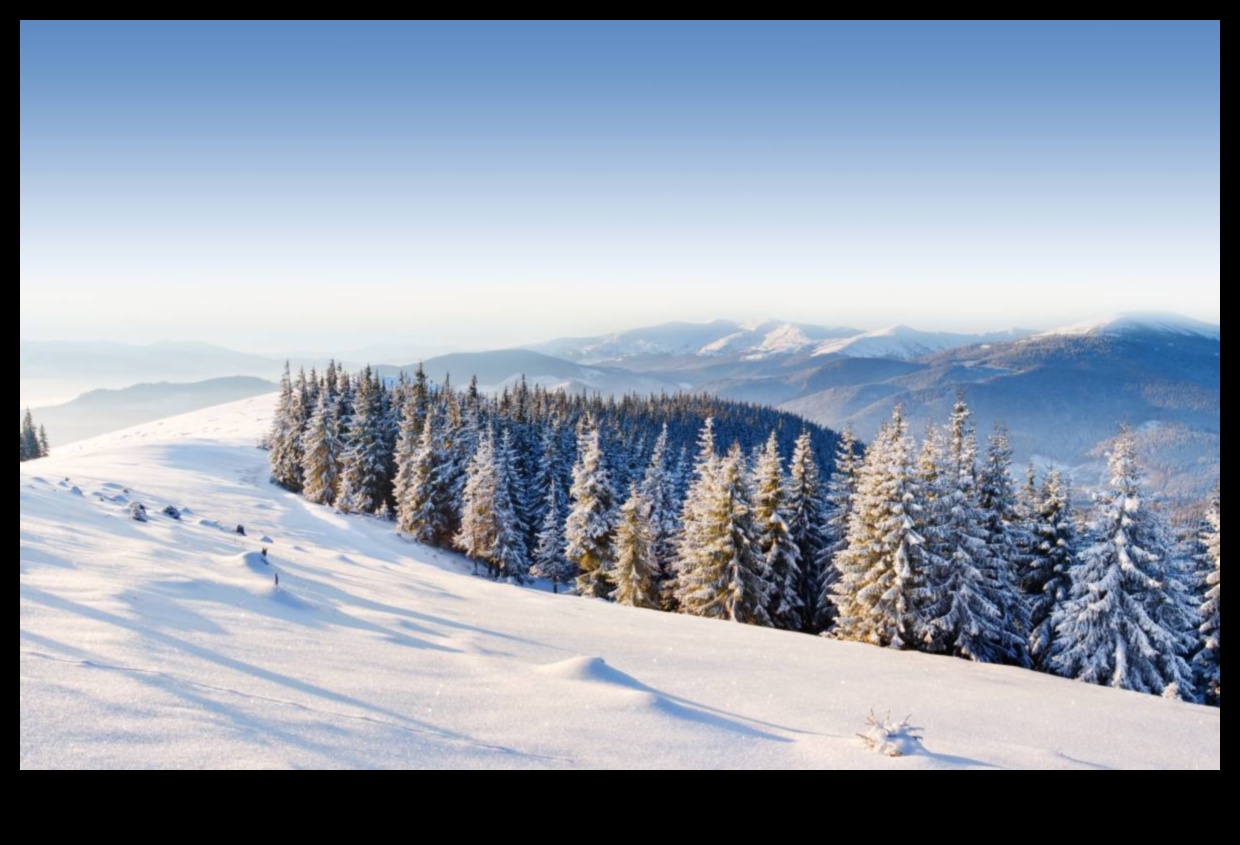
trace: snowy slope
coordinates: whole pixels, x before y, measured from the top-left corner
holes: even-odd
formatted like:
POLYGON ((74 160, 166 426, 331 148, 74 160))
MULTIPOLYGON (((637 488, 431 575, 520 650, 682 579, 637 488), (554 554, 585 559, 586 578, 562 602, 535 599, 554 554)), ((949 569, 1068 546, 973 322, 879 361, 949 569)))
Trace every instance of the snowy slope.
POLYGON ((815 326, 771 320, 762 320, 746 323, 717 320, 707 324, 669 323, 597 337, 561 338, 531 347, 541 353, 580 363, 629 362, 637 361, 649 364, 651 359, 668 358, 673 359, 698 356, 710 358, 738 356, 746 360, 758 360, 787 355, 806 350, 827 339, 849 337, 861 334, 857 329, 815 326))
POLYGON ((1149 333, 1196 336, 1217 340, 1221 340, 1221 327, 1173 313, 1145 312, 1131 312, 1118 314, 1061 327, 1041 333, 1036 337, 1108 335, 1113 336, 1136 333, 1149 333))
POLYGON ((926 332, 906 326, 893 326, 852 337, 827 340, 812 351, 814 356, 839 355, 853 357, 886 358, 909 360, 943 350, 983 343, 994 343, 1011 341, 1029 334, 1021 329, 983 334, 962 334, 943 332, 926 332))
POLYGON ((20 465, 19 763, 21 767, 658 767, 1075 768, 1220 766, 1219 711, 1064 681, 1036 674, 628 608, 498 584, 471 576, 460 558, 406 543, 377 520, 338 515, 269 486, 258 440, 273 404, 266 396, 173 418, 59 449, 52 458, 20 465), (924 747, 894 760, 866 751, 857 737, 870 710, 913 719, 923 729, 924 747), (153 516, 145 524, 126 519, 126 504, 142 500, 153 516), (167 503, 191 509, 177 522, 157 513, 167 503), (256 553, 269 535, 269 561, 256 553), (246 537, 227 530, 242 521, 246 537))
POLYGON ((825 340, 833 342, 860 334, 856 329, 830 328, 774 321, 765 321, 759 323, 741 326, 739 330, 697 350, 697 356, 714 357, 734 355, 745 361, 757 361, 809 351, 825 340))

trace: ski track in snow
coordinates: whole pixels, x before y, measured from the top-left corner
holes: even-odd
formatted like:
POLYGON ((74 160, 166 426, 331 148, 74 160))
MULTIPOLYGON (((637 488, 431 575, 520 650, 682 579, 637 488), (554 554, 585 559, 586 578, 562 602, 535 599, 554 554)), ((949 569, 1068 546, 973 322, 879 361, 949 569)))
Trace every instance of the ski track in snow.
POLYGON ((261 397, 161 421, 59 449, 49 458, 20 465, 20 767, 845 768, 1219 768, 1220 711, 995 667, 634 609, 493 583, 470 575, 472 566, 457 555, 408 543, 375 518, 340 515, 267 484, 266 453, 254 448, 268 421, 273 398, 261 397), (910 714, 925 736, 916 753, 894 758, 872 754, 857 737, 870 711, 910 714), (137 524, 126 515, 130 501, 145 503, 151 521, 137 524), (190 509, 178 522, 159 513, 167 503, 190 509))

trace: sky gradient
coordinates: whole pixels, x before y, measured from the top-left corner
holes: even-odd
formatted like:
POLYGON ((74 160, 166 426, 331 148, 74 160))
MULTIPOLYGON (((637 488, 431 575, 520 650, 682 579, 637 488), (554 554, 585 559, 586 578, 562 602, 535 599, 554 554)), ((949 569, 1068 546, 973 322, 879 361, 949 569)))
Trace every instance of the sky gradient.
POLYGON ((1119 310, 1171 310, 1218 322, 1220 261, 1220 44, 1218 23, 791 23, 753 24, 33 23, 21 24, 20 187, 21 334, 23 338, 203 339, 256 350, 337 348, 414 336, 433 344, 485 347, 683 319, 774 317, 865 328, 900 322, 931 328, 1042 326, 1119 310))

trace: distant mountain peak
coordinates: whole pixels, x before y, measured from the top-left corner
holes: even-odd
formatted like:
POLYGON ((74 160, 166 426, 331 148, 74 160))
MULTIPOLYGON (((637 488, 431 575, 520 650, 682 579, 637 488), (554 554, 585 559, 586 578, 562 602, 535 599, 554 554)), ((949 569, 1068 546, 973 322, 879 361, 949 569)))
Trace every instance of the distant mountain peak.
POLYGON ((901 324, 875 330, 847 338, 832 339, 820 344, 813 352, 813 356, 839 355, 849 357, 876 358, 886 358, 909 360, 943 350, 979 344, 1010 341, 1029 335, 1027 331, 1018 329, 980 334, 923 331, 901 324))
POLYGON ((1169 312, 1124 312, 1061 327, 1036 335, 1040 337, 1063 336, 1115 336, 1136 333, 1148 333, 1189 335, 1220 339, 1220 326, 1169 312))

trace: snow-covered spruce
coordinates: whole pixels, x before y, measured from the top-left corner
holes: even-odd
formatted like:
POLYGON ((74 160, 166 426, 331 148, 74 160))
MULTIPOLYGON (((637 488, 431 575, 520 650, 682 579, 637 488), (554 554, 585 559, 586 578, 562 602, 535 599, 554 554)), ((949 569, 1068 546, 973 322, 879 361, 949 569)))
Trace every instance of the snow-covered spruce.
POLYGON ((827 486, 824 546, 820 556, 819 585, 814 629, 827 631, 833 626, 836 613, 834 599, 834 587, 839 578, 836 558, 847 546, 848 523, 856 491, 857 480, 862 458, 858 444, 850 428, 845 428, 841 433, 835 456, 835 465, 827 486))
POLYGON ((1058 469, 1052 469, 1045 477, 1033 503, 1030 528, 1032 534, 1031 557, 1021 587, 1029 603, 1030 625, 1030 654, 1038 668, 1045 668, 1054 650, 1055 637, 1053 619, 1055 611, 1069 598, 1076 540, 1070 493, 1071 485, 1065 481, 1058 469))
MULTIPOLYGON (((789 535, 797 546, 799 567, 798 590, 802 607, 811 608, 816 606, 823 590, 821 566, 828 551, 826 492, 813 438, 809 430, 805 428, 797 438, 790 462, 785 509, 788 519, 789 535)), ((816 633, 813 615, 805 614, 802 619, 806 631, 816 633)))
POLYGON ((31 411, 28 407, 23 418, 19 433, 19 463, 44 457, 50 454, 50 449, 46 432, 42 425, 36 427, 31 411))
POLYGON ((1200 611, 1201 622, 1199 632, 1202 640, 1201 649, 1196 656, 1195 663, 1202 691, 1210 703, 1221 706, 1221 634, 1220 623, 1221 587, 1221 486, 1216 486, 1208 506, 1201 539, 1203 547, 1202 557, 1206 574, 1204 581, 1205 595, 1200 611))
POLYGON ((1192 619, 1179 605, 1185 600, 1165 526, 1146 500, 1131 433, 1125 428, 1115 441, 1109 457, 1111 488, 1100 494, 1073 572, 1070 598, 1055 611, 1054 622, 1056 643, 1051 665, 1067 676, 1088 682, 1160 695, 1172 687, 1180 696, 1191 697, 1192 674, 1183 656, 1194 641, 1192 619))
POLYGON ((611 597, 617 604, 655 609, 660 607, 660 596, 652 526, 650 519, 650 504, 641 490, 634 484, 620 512, 615 541, 616 561, 611 579, 615 585, 611 597))
POLYGON ((902 411, 898 406, 869 448, 860 471, 849 527, 847 548, 835 558, 840 575, 835 587, 838 614, 833 634, 838 638, 897 648, 913 647, 924 638, 923 608, 926 603, 926 573, 920 548, 925 542, 917 530, 920 496, 913 464, 913 446, 902 411))
POLYGON ((759 548, 770 584, 767 612, 773 625, 789 630, 800 630, 803 626, 804 614, 811 611, 803 606, 800 591, 800 550, 791 538, 785 504, 787 491, 776 438, 773 433, 757 459, 754 471, 754 518, 759 534, 759 548))
POLYGON ((683 515, 684 527, 678 566, 677 598, 682 612, 692 615, 763 625, 771 624, 767 609, 772 588, 760 549, 758 531, 755 525, 745 461, 739 445, 734 445, 723 459, 715 455, 712 422, 708 420, 704 427, 698 464, 683 515))
POLYGON ((615 558, 616 497, 606 459, 603 454, 600 433, 593 420, 586 420, 578 441, 578 459, 573 468, 572 503, 565 525, 566 557, 577 569, 577 590, 582 596, 608 597, 614 587, 611 576, 615 558))
POLYGON ((559 484, 553 476, 549 482, 542 524, 537 535, 530 572, 532 576, 550 581, 554 592, 558 593, 562 585, 572 582, 576 575, 576 567, 569 562, 565 554, 566 545, 563 532, 563 508, 559 491, 559 484))

